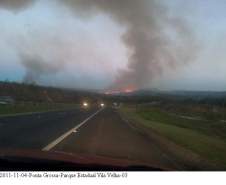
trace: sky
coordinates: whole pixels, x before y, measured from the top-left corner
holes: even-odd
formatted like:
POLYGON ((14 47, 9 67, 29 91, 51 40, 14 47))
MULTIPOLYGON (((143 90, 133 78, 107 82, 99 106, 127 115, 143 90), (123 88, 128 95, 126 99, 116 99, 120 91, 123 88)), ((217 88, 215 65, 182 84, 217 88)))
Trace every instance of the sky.
MULTIPOLYGON (((151 14, 138 13, 143 7, 139 8, 136 16, 136 7, 139 0, 132 0, 136 6, 128 6, 128 12, 122 13, 115 4, 108 6, 108 4, 98 4, 98 0, 92 0, 95 2, 85 4, 80 2, 71 4, 63 4, 53 1, 37 0, 33 3, 24 5, 22 0, 20 6, 6 5, 0 1, 0 80, 34 82, 44 85, 73 88, 92 89, 119 89, 131 87, 136 88, 151 88, 163 90, 199 90, 226 91, 226 42, 226 0, 215 1, 211 0, 173 0, 169 1, 165 0, 160 1, 162 9, 154 4, 144 8, 146 12, 155 12, 151 14), (150 34, 154 35, 159 32, 164 39, 150 39, 150 43, 145 41, 141 42, 143 38, 149 39, 150 34), (162 21, 170 16, 177 18, 172 20, 180 20, 184 24, 175 24, 175 29, 172 21, 162 21), (154 54, 148 55, 145 51, 149 51, 149 45, 151 50, 156 50, 154 54), (89 10, 91 6, 96 8, 95 13, 89 10), (152 26, 138 24, 142 19, 142 24, 152 24, 152 26), (132 16, 137 17, 137 21, 131 20, 132 16), (136 41, 131 37, 138 36, 136 41), (144 33, 138 34, 145 29, 144 33), (137 26, 142 27, 137 30, 137 26), (170 64, 172 55, 173 60, 170 64), (161 22, 159 20, 162 15, 161 22)), ((144 2, 149 0, 141 0, 144 2)))

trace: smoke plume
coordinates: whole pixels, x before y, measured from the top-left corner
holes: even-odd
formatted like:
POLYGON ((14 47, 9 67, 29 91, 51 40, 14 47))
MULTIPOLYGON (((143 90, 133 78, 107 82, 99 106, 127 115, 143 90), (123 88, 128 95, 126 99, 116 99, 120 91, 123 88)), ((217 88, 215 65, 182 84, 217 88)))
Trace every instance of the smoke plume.
POLYGON ((73 48, 72 44, 65 38, 63 32, 60 37, 57 33, 56 35, 53 33, 45 34, 39 31, 35 38, 27 36, 26 38, 22 37, 18 37, 13 43, 17 50, 21 63, 24 67, 26 71, 24 78, 24 82, 29 83, 35 83, 39 82, 41 77, 50 75, 54 75, 64 70, 64 68, 71 59, 72 58, 73 48), (19 44, 23 41, 23 45, 19 44))
POLYGON ((0 8, 2 8, 7 9, 11 11, 15 11, 16 12, 21 10, 24 9, 30 5, 35 1, 33 0, 0 0, 0 8))
POLYGON ((143 88, 149 85, 152 79, 158 76, 168 68, 175 68, 179 65, 182 65, 192 60, 195 52, 195 44, 193 35, 185 21, 178 18, 171 17, 166 8, 158 3, 154 0, 66 0, 62 2, 72 9, 76 13, 83 17, 95 16, 100 13, 106 14, 115 21, 125 28, 126 31, 122 37, 122 40, 128 49, 130 54, 128 57, 128 69, 120 71, 114 83, 109 89, 120 90, 127 88, 143 88))
MULTIPOLYGON (((120 70, 115 80, 110 89, 117 90, 122 90, 126 88, 143 88, 151 85, 152 80, 168 69, 174 69, 191 61, 195 55, 196 47, 194 36, 185 20, 178 18, 172 17, 165 6, 161 5, 157 0, 62 0, 55 0, 60 6, 64 5, 81 18, 87 18, 101 14, 107 15, 125 29, 125 31, 121 39, 127 48, 129 52, 127 69, 120 70)), ((43 57, 42 56, 22 54, 21 56, 22 64, 28 69, 24 80, 33 81, 43 74, 52 73, 58 71, 62 67, 57 67, 61 62, 50 62, 43 57)), ((0 0, 0 7, 18 11, 35 1, 29 0, 0 0)))
POLYGON ((51 74, 57 73, 58 72, 63 69, 59 66, 61 66, 61 62, 51 61, 48 60, 39 55, 37 55, 31 54, 33 55, 23 53, 20 57, 23 65, 26 69, 26 73, 24 77, 24 82, 27 83, 33 83, 37 82, 42 75, 51 74))

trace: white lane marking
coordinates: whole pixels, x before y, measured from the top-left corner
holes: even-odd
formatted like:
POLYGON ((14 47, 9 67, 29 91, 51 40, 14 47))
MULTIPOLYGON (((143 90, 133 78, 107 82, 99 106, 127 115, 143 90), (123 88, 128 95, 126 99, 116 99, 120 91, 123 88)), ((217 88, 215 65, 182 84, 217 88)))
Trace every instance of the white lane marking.
POLYGON ((77 132, 77 129, 84 125, 87 122, 95 116, 104 109, 101 109, 99 110, 95 113, 90 116, 78 125, 67 132, 52 142, 42 149, 42 151, 48 151, 55 147, 58 144, 63 141, 63 140, 74 132, 77 132))

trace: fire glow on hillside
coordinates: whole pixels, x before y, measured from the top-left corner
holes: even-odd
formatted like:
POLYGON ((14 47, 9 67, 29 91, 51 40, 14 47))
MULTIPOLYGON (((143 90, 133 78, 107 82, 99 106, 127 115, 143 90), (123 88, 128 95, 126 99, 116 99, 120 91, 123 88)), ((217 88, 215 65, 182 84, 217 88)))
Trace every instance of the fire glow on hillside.
POLYGON ((114 94, 127 93, 131 93, 135 91, 136 91, 136 90, 135 86, 131 85, 127 86, 123 88, 116 90, 108 90, 104 93, 107 95, 110 94, 114 94))

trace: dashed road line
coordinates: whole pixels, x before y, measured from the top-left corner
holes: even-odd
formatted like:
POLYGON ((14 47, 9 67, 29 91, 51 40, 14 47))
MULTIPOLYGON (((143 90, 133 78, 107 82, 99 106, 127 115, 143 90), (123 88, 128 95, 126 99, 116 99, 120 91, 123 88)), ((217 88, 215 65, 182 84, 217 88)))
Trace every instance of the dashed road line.
POLYGON ((75 127, 71 129, 64 134, 62 135, 58 138, 52 142, 42 149, 42 151, 49 151, 61 142, 66 138, 73 133, 76 133, 78 129, 91 119, 95 116, 100 112, 104 109, 103 108, 99 110, 95 113, 90 116, 78 125, 75 127))

